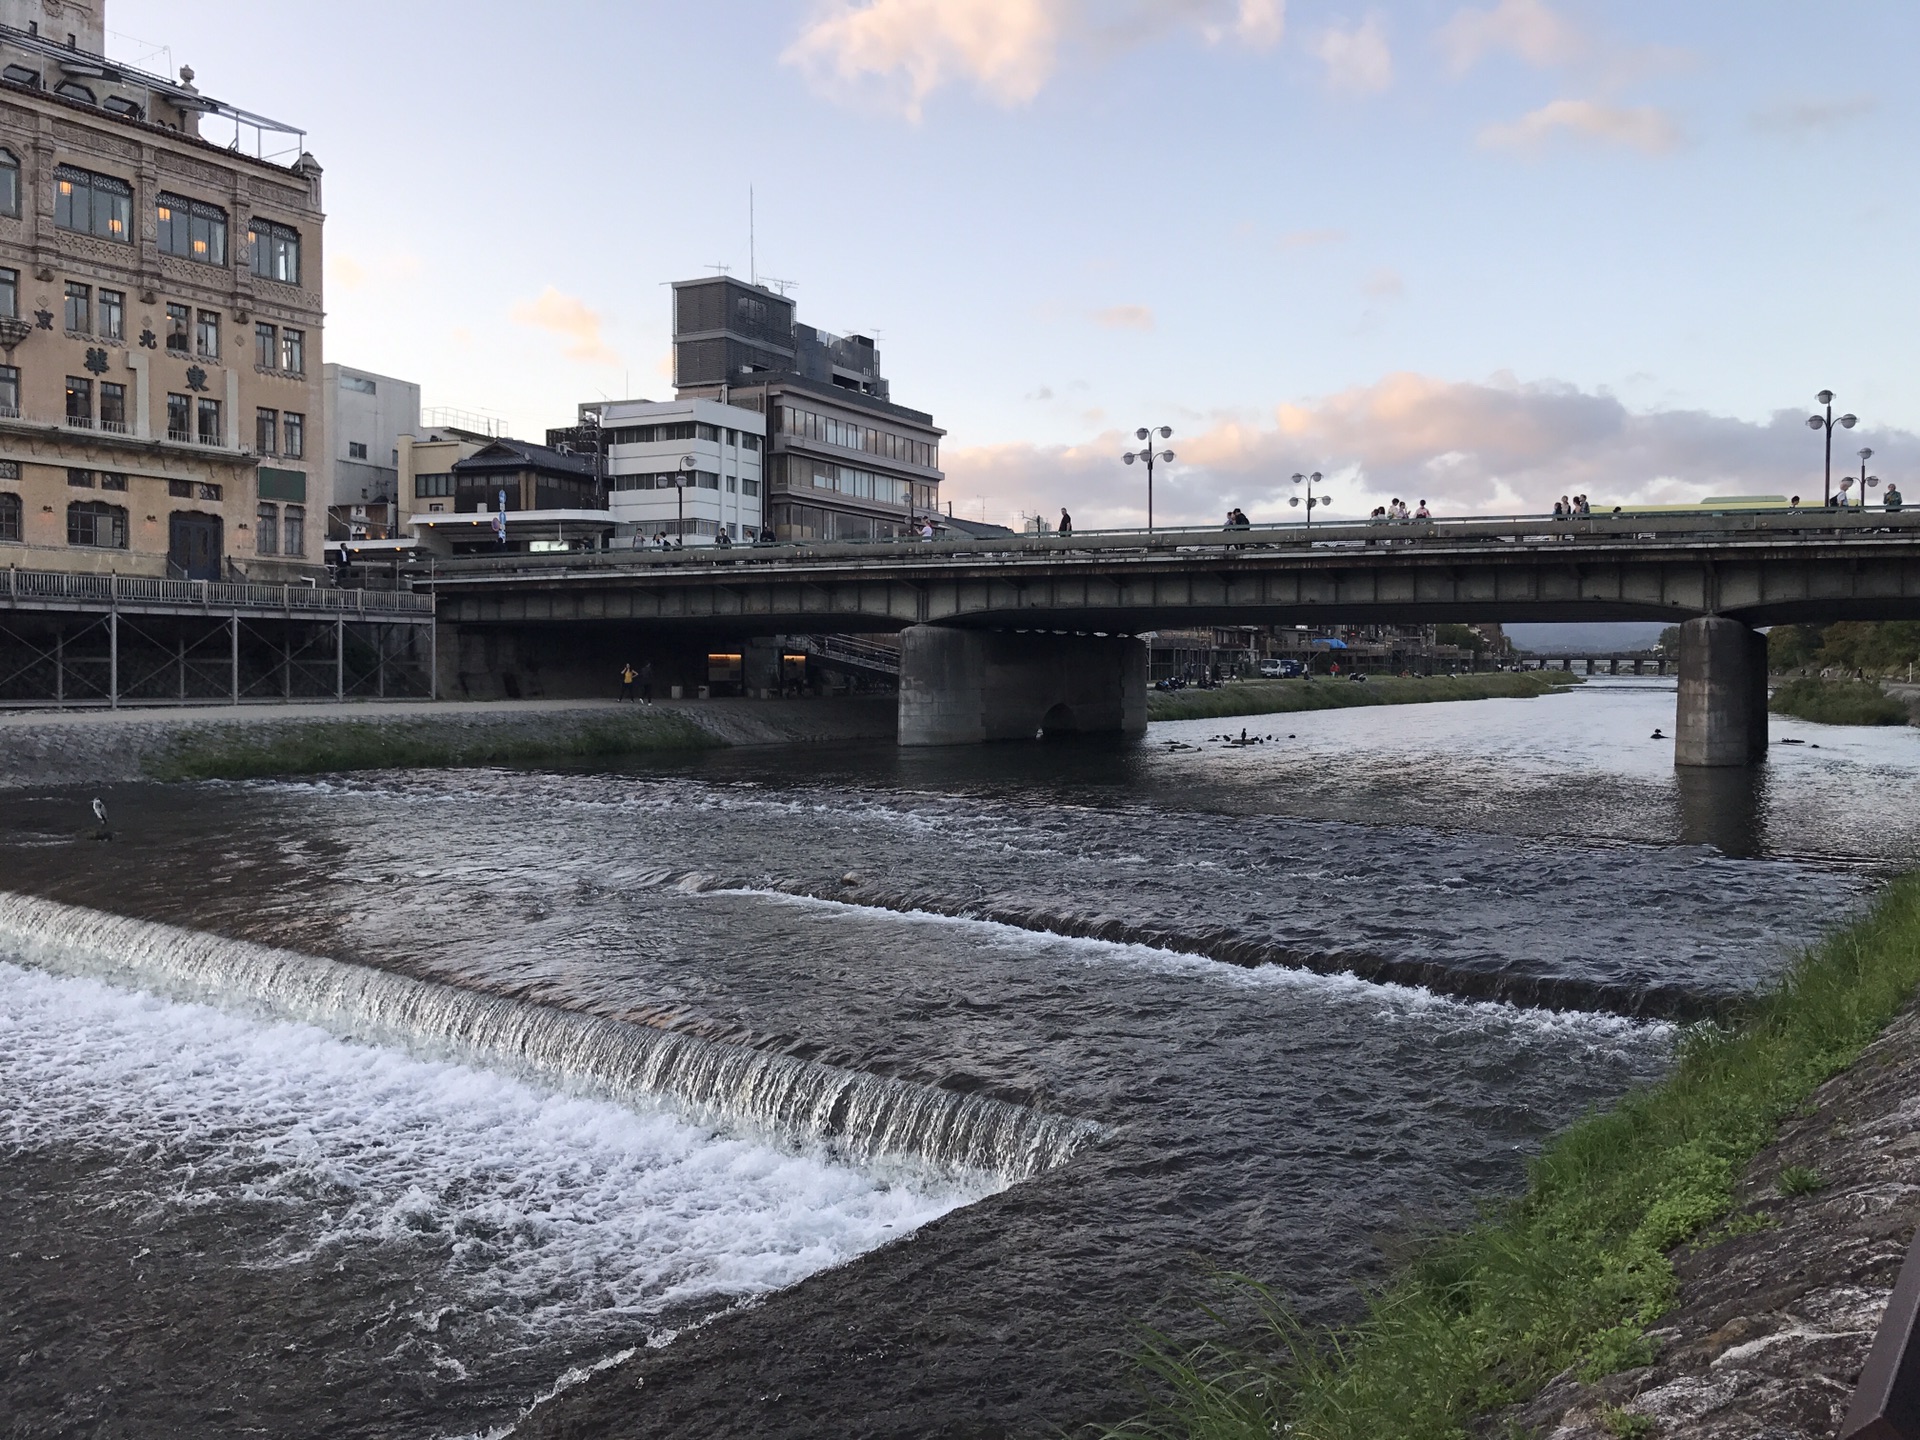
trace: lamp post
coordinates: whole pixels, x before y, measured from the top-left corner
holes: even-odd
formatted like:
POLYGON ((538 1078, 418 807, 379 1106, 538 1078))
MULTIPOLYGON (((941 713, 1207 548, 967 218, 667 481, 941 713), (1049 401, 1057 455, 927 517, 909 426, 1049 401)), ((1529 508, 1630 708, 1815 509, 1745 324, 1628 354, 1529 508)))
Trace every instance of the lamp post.
POLYGON ((1824 419, 1821 415, 1810 416, 1807 422, 1810 429, 1824 430, 1826 442, 1825 493, 1823 497, 1823 504, 1830 504, 1832 496, 1832 430, 1836 423, 1844 428, 1851 429, 1857 424, 1857 416, 1846 414, 1836 418, 1832 411, 1833 391, 1823 390, 1817 394, 1817 401, 1825 407, 1824 419))
MULTIPOLYGON (((1294 474, 1291 478, 1293 484, 1297 486, 1304 484, 1306 488, 1305 503, 1307 511, 1306 522, 1309 531, 1311 526, 1313 509, 1317 506, 1324 507, 1332 502, 1329 496, 1324 495, 1314 496, 1313 487, 1324 479, 1320 472, 1314 472, 1310 475, 1294 474)), ((1303 503, 1300 495, 1291 496, 1289 502, 1291 507, 1298 507, 1303 503)))
POLYGON ((1147 528, 1150 534, 1154 531, 1153 505, 1153 477, 1156 460, 1162 463, 1171 463, 1175 457, 1173 451, 1163 450, 1156 456, 1154 449, 1154 438, 1156 434, 1162 439, 1170 438, 1172 429, 1164 425, 1156 429, 1144 428, 1136 430, 1136 438, 1146 443, 1145 448, 1136 452, 1125 452, 1122 460, 1129 465, 1139 460, 1145 463, 1147 474, 1147 528))
MULTIPOLYGON (((1858 453, 1860 464, 1859 486, 1855 503, 1863 510, 1867 502, 1869 488, 1878 488, 1880 482, 1879 477, 1867 475, 1867 462, 1873 454, 1872 448, 1863 448, 1858 453)), ((1846 477, 1840 482, 1843 493, 1853 485, 1853 477, 1846 477)))
POLYGON ((682 456, 674 477, 677 502, 676 548, 684 548, 684 492, 689 478, 697 466, 697 458, 692 455, 682 456))

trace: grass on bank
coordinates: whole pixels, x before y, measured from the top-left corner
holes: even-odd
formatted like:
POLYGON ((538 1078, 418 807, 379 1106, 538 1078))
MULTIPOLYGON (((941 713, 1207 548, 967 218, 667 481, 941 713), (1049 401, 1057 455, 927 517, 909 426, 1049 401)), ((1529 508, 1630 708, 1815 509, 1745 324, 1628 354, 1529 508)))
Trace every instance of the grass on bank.
POLYGON ((1910 717, 1907 705, 1883 692, 1878 684, 1868 681, 1827 681, 1813 676, 1787 681, 1774 691, 1768 706, 1773 712, 1824 724, 1882 726, 1908 724, 1910 717))
POLYGON ((208 726, 187 732, 165 752, 144 762, 146 773, 155 780, 231 779, 391 768, 446 768, 497 765, 535 765, 603 759, 650 751, 710 748, 721 743, 684 717, 667 712, 641 711, 574 723, 558 716, 546 721, 466 727, 444 721, 304 721, 208 726))
MULTIPOLYGON (((1157 1336, 1143 1362, 1149 1413, 1108 1436, 1249 1440, 1283 1434, 1298 1440, 1462 1440, 1470 1419, 1523 1399, 1570 1365, 1591 1379, 1653 1359, 1644 1331, 1675 1303, 1676 1278, 1667 1253, 1687 1241, 1708 1238, 1730 1215, 1735 1178, 1819 1083, 1846 1067, 1908 1002, 1920 980, 1920 875, 1890 885, 1867 916, 1805 953, 1786 976, 1727 1027, 1696 1027, 1684 1036, 1672 1075, 1564 1132, 1531 1165, 1526 1192, 1465 1232, 1434 1242, 1401 1276, 1370 1297, 1364 1319, 1341 1332, 1311 1333, 1257 1288, 1250 1290, 1265 1313, 1246 1349, 1221 1340, 1188 1347, 1157 1336)), ((1796 1190, 1821 1182, 1795 1174, 1796 1190)))
POLYGON ((1357 682, 1344 678, 1328 678, 1233 682, 1215 690, 1151 691, 1148 700, 1149 721, 1178 720, 1296 712, 1371 705, 1404 704, 1495 698, 1533 698, 1578 682, 1579 678, 1566 672, 1529 671, 1418 678, 1385 676, 1357 682))

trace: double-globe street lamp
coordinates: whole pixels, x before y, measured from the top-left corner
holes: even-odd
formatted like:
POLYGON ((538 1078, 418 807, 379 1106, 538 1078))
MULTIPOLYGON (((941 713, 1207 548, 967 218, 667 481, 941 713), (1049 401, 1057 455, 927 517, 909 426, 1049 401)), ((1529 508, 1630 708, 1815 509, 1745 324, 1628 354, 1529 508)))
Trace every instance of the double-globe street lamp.
POLYGON ((1825 493, 1823 497, 1823 504, 1832 504, 1832 430, 1836 424, 1849 430, 1857 424, 1857 417, 1852 414, 1845 414, 1836 418, 1833 414, 1832 403, 1834 396, 1830 390, 1823 390, 1817 394, 1817 401, 1825 407, 1825 415, 1811 415, 1807 422, 1810 429, 1825 431, 1826 445, 1825 493))
MULTIPOLYGON (((1867 503, 1867 493, 1870 488, 1878 488, 1880 482, 1879 477, 1867 475, 1867 462, 1874 453, 1871 448, 1863 448, 1858 453, 1860 463, 1859 489, 1855 503, 1863 509, 1867 503)), ((1844 477, 1839 484, 1844 495, 1854 482, 1852 477, 1844 477)))
POLYGON ((684 500, 685 489, 699 463, 694 455, 682 456, 673 477, 677 503, 677 519, 675 548, 684 548, 685 533, 684 500))
MULTIPOLYGON (((1318 496, 1313 493, 1313 486, 1323 481, 1321 472, 1314 472, 1310 475, 1294 474, 1291 478, 1294 485, 1298 486, 1304 484, 1306 488, 1305 503, 1307 511, 1306 522, 1310 530, 1313 509, 1317 506, 1324 507, 1331 503, 1331 498, 1323 494, 1318 496)), ((1300 495, 1293 495, 1289 501, 1290 506, 1298 507, 1303 503, 1300 495)))
POLYGON ((1136 430, 1136 439, 1147 442, 1143 450, 1123 453, 1123 461, 1130 465, 1140 460, 1145 463, 1147 474, 1147 528, 1150 534, 1154 529, 1153 506, 1153 476, 1156 459, 1161 463, 1171 463, 1175 457, 1171 450, 1163 450, 1156 456, 1154 449, 1154 438, 1156 434, 1162 439, 1171 438, 1172 429, 1164 425, 1156 429, 1143 428, 1136 430))

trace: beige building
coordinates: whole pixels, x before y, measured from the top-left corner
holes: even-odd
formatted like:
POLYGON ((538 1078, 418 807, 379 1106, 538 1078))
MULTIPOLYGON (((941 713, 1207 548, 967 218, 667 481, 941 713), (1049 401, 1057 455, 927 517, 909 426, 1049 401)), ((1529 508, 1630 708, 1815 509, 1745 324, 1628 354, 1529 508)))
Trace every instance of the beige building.
POLYGON ((319 575, 329 473, 321 382, 322 175, 298 131, 203 96, 185 66, 176 81, 143 73, 104 57, 104 0, 0 0, 0 487, 0 564, 26 568, 275 581, 319 575))

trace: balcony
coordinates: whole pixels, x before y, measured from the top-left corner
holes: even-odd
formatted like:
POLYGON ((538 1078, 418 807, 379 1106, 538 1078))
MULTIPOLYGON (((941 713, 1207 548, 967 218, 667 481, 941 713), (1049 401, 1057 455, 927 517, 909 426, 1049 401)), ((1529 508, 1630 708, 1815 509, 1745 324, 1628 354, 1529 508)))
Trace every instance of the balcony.
POLYGON ((90 416, 24 412, 16 408, 0 407, 0 425, 12 432, 32 431, 42 435, 64 435, 74 440, 121 449, 151 450, 156 447, 189 446, 198 451, 216 453, 226 458, 244 459, 250 464, 254 458, 252 450, 243 444, 229 444, 223 435, 204 437, 192 430, 180 430, 170 427, 144 435, 138 434, 130 420, 98 420, 90 416))

